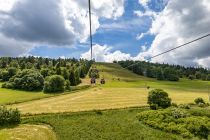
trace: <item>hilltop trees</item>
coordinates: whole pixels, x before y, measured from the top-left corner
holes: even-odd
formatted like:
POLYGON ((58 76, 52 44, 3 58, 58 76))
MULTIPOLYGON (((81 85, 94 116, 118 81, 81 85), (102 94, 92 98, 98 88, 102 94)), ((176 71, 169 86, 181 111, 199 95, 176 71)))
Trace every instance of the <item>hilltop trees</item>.
MULTIPOLYGON (((66 85, 69 90, 71 88, 67 85, 76 86, 81 83, 81 82, 80 78, 84 78, 87 74, 91 66, 92 62, 93 61, 71 59, 57 59, 43 58, 41 57, 37 58, 33 57, 28 57, 12 58, 8 57, 0 58, 0 81, 8 82, 4 84, 3 85, 4 88, 8 88, 26 90, 32 91, 37 90, 43 90, 44 85, 44 81, 48 82, 49 84, 49 78, 47 77, 51 77, 55 75, 59 76, 65 79, 67 84, 66 85)), ((55 78, 55 79, 59 81, 59 78, 55 78)))
POLYGON ((210 70, 202 68, 187 67, 176 65, 162 64, 145 62, 143 61, 132 61, 129 60, 125 61, 119 61, 118 64, 119 64, 123 67, 137 74, 149 77, 150 78, 155 78, 158 80, 179 81, 179 78, 188 78, 192 80, 194 79, 205 80, 210 80, 210 75, 209 77, 210 71, 210 70))

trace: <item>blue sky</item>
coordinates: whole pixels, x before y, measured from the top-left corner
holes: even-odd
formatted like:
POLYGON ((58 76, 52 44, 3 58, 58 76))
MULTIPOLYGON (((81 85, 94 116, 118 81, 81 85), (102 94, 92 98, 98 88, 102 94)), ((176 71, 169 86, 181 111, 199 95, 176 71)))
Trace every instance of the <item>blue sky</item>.
MULTIPOLYGON (((91 0, 92 4, 93 40, 94 44, 93 48, 95 61, 110 62, 114 60, 144 60, 150 57, 187 42, 193 40, 210 32, 210 5, 209 0, 119 0, 91 0)), ((25 0, 0 0, 0 56, 11 56, 13 57, 30 55, 56 58, 60 57, 65 58, 83 58, 90 59, 89 32, 88 0, 25 0)), ((161 56, 152 60, 152 62, 176 64, 191 66, 199 66, 210 67, 210 46, 209 37, 202 40, 161 56)))
MULTIPOLYGON (((117 19, 113 19, 101 18, 99 21, 101 25, 101 26, 93 36, 93 40, 94 44, 106 45, 112 47, 111 52, 118 50, 122 51, 122 52, 131 54, 131 56, 135 56, 141 52, 141 46, 145 45, 148 49, 149 48, 154 38, 154 36, 152 35, 148 35, 143 38, 144 39, 138 40, 136 38, 137 35, 148 31, 150 28, 152 20, 151 17, 139 17, 133 13, 136 10, 144 11, 144 8, 139 4, 138 0, 127 0, 124 4, 125 11, 123 15, 117 19), (112 28, 113 23, 115 25, 122 26, 121 28, 113 27, 112 28)), ((31 55, 47 57, 60 57, 60 56, 80 58, 81 54, 88 51, 89 49, 89 43, 87 39, 87 42, 81 44, 77 42, 74 47, 70 48, 60 47, 53 47, 45 46, 37 47, 31 50, 30 53, 31 55)), ((150 2, 150 8, 158 12, 162 10, 163 9, 157 9, 154 5, 156 1, 152 1, 154 2, 150 2)))

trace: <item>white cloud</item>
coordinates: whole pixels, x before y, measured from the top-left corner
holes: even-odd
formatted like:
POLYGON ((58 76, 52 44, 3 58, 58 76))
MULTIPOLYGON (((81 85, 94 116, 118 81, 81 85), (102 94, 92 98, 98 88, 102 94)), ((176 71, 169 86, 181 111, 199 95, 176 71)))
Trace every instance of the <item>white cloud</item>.
MULTIPOLYGON (((88 39, 89 35, 89 28, 88 5, 88 0, 34 0, 0 0, 0 33, 4 38, 11 39, 15 42, 26 42, 29 44, 37 46, 41 45, 45 45, 66 47, 70 47, 78 41, 83 43, 88 39)), ((124 11, 124 0, 91 0, 92 4, 92 22, 93 34, 98 30, 100 26, 99 19, 104 18, 115 19, 123 15, 124 11)), ((9 46, 15 49, 19 47, 17 45, 9 46)), ((3 46, 0 46, 0 51, 2 51, 3 46)), ((28 45, 24 46, 28 48, 28 45)))
MULTIPOLYGON (((122 52, 118 50, 118 51, 111 52, 112 47, 110 47, 106 45, 102 46, 97 44, 93 46, 93 59, 94 57, 95 61, 100 62, 113 62, 114 60, 118 61, 123 60, 128 60, 132 59, 130 55, 131 54, 122 53, 122 52)), ((82 54, 81 53, 81 58, 88 59, 88 60, 92 59, 90 57, 90 49, 89 51, 82 54)))
POLYGON ((140 4, 144 7, 149 7, 147 6, 150 1, 151 0, 139 0, 139 4, 140 4))
MULTIPOLYGON (((171 0, 166 7, 162 12, 158 14, 153 21, 152 26, 149 32, 156 36, 152 44, 150 49, 146 52, 140 54, 140 56, 151 56, 155 55, 182 44, 197 38, 210 32, 209 26, 210 24, 210 11, 209 6, 210 8, 210 3, 207 3, 206 0, 177 0, 175 1, 171 0)), ((210 67, 209 62, 208 64, 209 59, 207 59, 210 55, 210 48, 209 44, 210 44, 209 38, 206 38, 197 42, 184 47, 177 50, 161 56, 154 59, 153 62, 160 62, 178 64, 186 65, 190 66, 201 65, 210 67)))

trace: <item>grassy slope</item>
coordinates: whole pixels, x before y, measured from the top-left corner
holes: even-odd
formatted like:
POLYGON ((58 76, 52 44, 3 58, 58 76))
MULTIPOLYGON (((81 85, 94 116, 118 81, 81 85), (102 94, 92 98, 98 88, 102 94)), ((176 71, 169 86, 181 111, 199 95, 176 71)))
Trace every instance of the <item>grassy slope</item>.
POLYGON ((56 140, 56 136, 52 129, 48 126, 42 125, 20 125, 20 126, 9 128, 0 129, 0 140, 56 140))
POLYGON ((116 110, 102 111, 102 115, 98 114, 95 112, 86 112, 66 114, 57 114, 53 115, 39 116, 27 118, 22 121, 25 123, 37 123, 42 122, 50 125, 54 127, 54 131, 56 132, 58 140, 78 140, 82 139, 91 140, 97 139, 98 140, 106 139, 111 140, 119 140, 123 139, 132 140, 172 140, 170 139, 177 140, 183 139, 179 136, 159 131, 148 127, 142 124, 136 119, 136 114, 145 109, 123 109, 121 110, 116 110))
POLYGON ((132 73, 122 68, 116 64, 112 64, 96 63, 97 67, 100 69, 102 77, 105 77, 107 84, 102 86, 99 85, 92 89, 87 90, 72 94, 65 95, 33 101, 18 104, 11 106, 20 109, 24 113, 30 113, 34 114, 45 113, 51 113, 75 111, 83 111, 97 109, 105 109, 120 108, 147 105, 147 99, 148 91, 145 86, 151 86, 151 88, 161 88, 167 91, 174 102, 179 103, 189 103, 193 102, 195 98, 200 97, 205 98, 203 99, 208 100, 207 87, 208 82, 198 81, 192 81, 183 79, 179 82, 158 81, 153 79, 146 78, 132 73), (116 80, 120 77, 120 81, 116 80))
POLYGON ((52 95, 41 93, 43 92, 31 92, 23 91, 13 90, 0 88, 0 104, 7 104, 11 103, 20 102, 26 101, 34 99, 38 99, 46 97, 52 96, 52 95))
POLYGON ((89 86, 84 84, 79 86, 72 87, 71 86, 72 90, 71 92, 66 92, 62 94, 45 94, 42 92, 31 92, 27 91, 15 90, 1 88, 1 85, 4 83, 0 83, 0 105, 11 104, 24 102, 28 101, 37 100, 50 97, 63 95, 72 93, 80 90, 84 90, 88 88, 89 88, 89 86))

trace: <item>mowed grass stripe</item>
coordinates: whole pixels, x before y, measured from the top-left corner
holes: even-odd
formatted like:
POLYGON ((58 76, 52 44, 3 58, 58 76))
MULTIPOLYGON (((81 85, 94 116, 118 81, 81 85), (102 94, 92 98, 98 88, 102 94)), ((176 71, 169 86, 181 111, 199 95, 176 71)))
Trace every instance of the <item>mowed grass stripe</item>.
MULTIPOLYGON (((85 111, 97 109, 106 109, 121 108, 137 106, 143 106, 147 105, 147 101, 148 91, 150 90, 139 88, 94 88, 88 90, 66 95, 58 96, 35 101, 25 102, 27 103, 22 103, 10 106, 11 107, 20 109, 21 112, 25 114, 26 113, 36 114, 45 113, 69 112, 85 111)), ((169 92, 169 96, 171 97, 173 102, 178 103, 192 103, 196 97, 201 97, 207 100, 208 98, 208 94, 206 93, 188 92, 182 91, 184 92, 178 92, 175 90, 167 90, 165 91, 169 92)))
POLYGON ((44 125, 18 125, 20 126, 9 128, 1 129, 0 132, 0 140, 56 140, 56 136, 51 127, 44 125))

